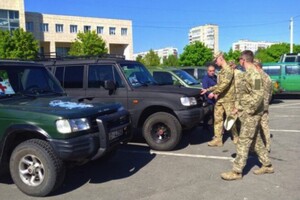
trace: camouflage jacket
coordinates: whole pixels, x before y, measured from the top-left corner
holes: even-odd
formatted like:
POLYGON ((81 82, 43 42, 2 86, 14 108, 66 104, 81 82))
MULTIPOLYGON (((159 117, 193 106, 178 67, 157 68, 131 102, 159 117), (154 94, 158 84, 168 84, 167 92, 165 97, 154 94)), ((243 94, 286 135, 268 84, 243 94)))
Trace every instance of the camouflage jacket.
POLYGON ((237 69, 235 69, 234 72, 234 77, 235 93, 235 106, 237 109, 239 101, 241 97, 240 96, 241 81, 243 80, 244 72, 241 71, 237 69))
POLYGON ((269 102, 270 102, 272 97, 273 87, 272 81, 268 74, 267 74, 263 71, 261 71, 261 75, 263 80, 264 96, 264 111, 268 111, 269 107, 269 102))
POLYGON ((249 68, 248 68, 244 74, 243 78, 241 82, 240 93, 240 97, 238 106, 238 110, 241 115, 244 111, 245 112, 250 115, 262 115, 264 110, 264 94, 263 81, 260 73, 253 66, 249 68))
POLYGON ((228 66, 224 66, 218 74, 217 80, 218 80, 217 84, 207 89, 208 91, 218 95, 218 102, 230 102, 235 101, 235 95, 234 80, 233 82, 234 77, 234 73, 232 68, 228 66))

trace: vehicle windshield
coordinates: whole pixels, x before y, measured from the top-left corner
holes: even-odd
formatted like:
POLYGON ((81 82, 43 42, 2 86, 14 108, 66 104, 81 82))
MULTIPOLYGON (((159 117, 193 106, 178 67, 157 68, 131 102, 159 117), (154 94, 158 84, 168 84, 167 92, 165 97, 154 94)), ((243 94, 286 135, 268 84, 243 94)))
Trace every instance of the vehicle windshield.
POLYGON ((146 86, 151 85, 157 85, 157 84, 154 79, 151 75, 149 71, 143 65, 136 63, 131 63, 127 64, 120 64, 121 67, 129 83, 134 87, 146 86))
POLYGON ((190 85, 196 85, 201 83, 198 81, 191 75, 185 71, 183 70, 173 70, 174 73, 187 84, 190 85))
POLYGON ((61 95, 65 93, 62 88, 53 76, 47 69, 42 67, 24 66, 25 65, 19 66, 14 66, 10 65, 8 66, 0 66, 0 98, 11 96, 20 95, 31 96, 35 97, 39 95, 59 94, 61 95))

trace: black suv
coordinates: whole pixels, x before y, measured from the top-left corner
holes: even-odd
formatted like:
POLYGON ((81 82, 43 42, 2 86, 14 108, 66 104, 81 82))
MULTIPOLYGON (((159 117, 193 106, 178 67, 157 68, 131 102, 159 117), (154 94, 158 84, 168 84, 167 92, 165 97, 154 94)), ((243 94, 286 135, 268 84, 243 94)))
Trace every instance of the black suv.
POLYGON ((58 81, 55 78, 44 66, 33 62, 4 61, 0 61, 0 170, 1 174, 6 173, 9 169, 14 182, 20 190, 29 195, 36 196, 45 196, 60 186, 64 179, 66 164, 81 164, 91 160, 97 159, 114 151, 118 144, 128 141, 131 137, 129 113, 120 104, 112 103, 93 104, 84 102, 84 98, 73 99, 66 96, 58 81))
POLYGON ((181 138, 183 128, 191 128, 197 126, 203 118, 206 112, 206 103, 198 89, 190 89, 179 86, 163 86, 157 84, 147 69, 140 62, 126 60, 122 57, 115 57, 111 56, 106 58, 101 57, 95 58, 72 58, 56 59, 42 62, 47 68, 51 70, 70 96, 81 96, 90 99, 95 102, 103 101, 110 102, 119 102, 130 112, 133 128, 142 128, 143 136, 151 148, 158 150, 172 150, 179 142, 181 138))

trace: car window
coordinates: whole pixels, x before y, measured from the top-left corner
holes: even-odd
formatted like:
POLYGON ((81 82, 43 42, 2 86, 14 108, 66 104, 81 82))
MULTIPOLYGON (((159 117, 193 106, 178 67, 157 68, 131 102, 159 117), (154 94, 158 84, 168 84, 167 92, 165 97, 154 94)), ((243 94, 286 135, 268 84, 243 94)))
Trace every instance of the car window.
POLYGON ((64 67, 57 67, 55 72, 55 76, 60 83, 62 87, 63 85, 63 81, 64 71, 64 67))
POLYGON ((279 65, 277 66, 264 66, 263 69, 268 75, 273 76, 275 75, 276 76, 280 75, 280 67, 279 65))
POLYGON ((67 66, 66 68, 65 66, 65 71, 63 84, 64 88, 82 88, 83 86, 83 78, 84 66, 67 66))
POLYGON ((158 84, 161 85, 173 85, 173 79, 171 74, 167 72, 155 71, 153 73, 153 77, 158 84))
POLYGON ((286 66, 286 74, 289 75, 300 75, 300 66, 294 65, 290 65, 292 66, 286 66))
POLYGON ((114 67, 115 66, 109 65, 90 65, 88 71, 88 87, 91 88, 97 88, 104 87, 104 81, 107 80, 112 80, 116 83, 116 87, 119 88, 124 87, 124 85, 122 81, 120 76, 114 67))
POLYGON ((295 62, 296 58, 296 56, 286 56, 285 59, 284 63, 285 62, 295 62))

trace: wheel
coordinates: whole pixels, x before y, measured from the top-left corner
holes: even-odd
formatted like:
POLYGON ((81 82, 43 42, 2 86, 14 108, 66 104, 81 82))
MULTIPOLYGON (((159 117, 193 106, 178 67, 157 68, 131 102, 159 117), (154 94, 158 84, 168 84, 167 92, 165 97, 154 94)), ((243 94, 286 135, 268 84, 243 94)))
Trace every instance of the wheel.
POLYGON ((157 150, 166 151, 174 149, 176 147, 180 140, 182 135, 182 128, 177 118, 174 116, 168 113, 163 112, 159 112, 149 116, 145 122, 143 128, 143 135, 146 141, 151 148, 157 150))
POLYGON ((47 195, 62 184, 63 180, 64 180, 65 170, 63 162, 54 152, 52 148, 48 142, 41 140, 36 139, 32 139, 24 142, 18 145, 14 150, 11 156, 9 166, 10 164, 10 172, 13 180, 17 187, 23 192, 28 195, 42 197, 47 195))

